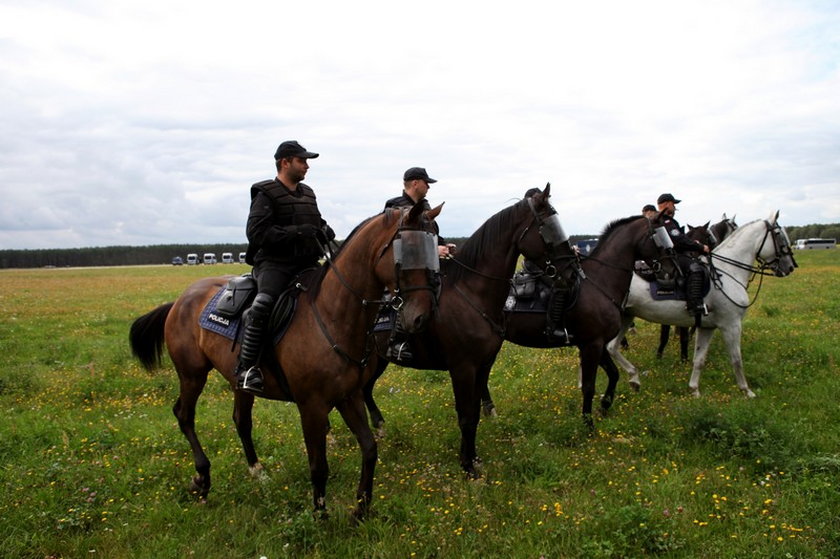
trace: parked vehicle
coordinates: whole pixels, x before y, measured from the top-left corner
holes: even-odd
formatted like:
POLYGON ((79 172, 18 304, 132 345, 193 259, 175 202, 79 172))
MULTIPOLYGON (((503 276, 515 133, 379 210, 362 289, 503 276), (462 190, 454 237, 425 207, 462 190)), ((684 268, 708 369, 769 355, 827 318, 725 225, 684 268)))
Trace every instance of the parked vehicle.
POLYGON ((231 264, 234 262, 233 258, 233 254, 229 252, 226 252, 222 254, 222 263, 227 264, 231 264))
POLYGON ((239 263, 246 263, 245 259, 246 257, 246 252, 240 252, 238 256, 239 263))
POLYGON ((217 261, 215 253, 204 253, 203 258, 203 263, 207 265, 214 264, 218 263, 217 262, 217 261))
POLYGON ((836 239, 812 238, 808 239, 798 239, 794 247, 800 250, 825 249, 831 249, 836 248, 836 239))
POLYGON ((599 239, 597 238, 592 238, 579 241, 576 244, 580 254, 584 256, 588 256, 591 252, 597 246, 599 239))
POLYGON ((184 263, 183 259, 179 256, 175 256, 171 261, 172 265, 183 265, 184 263))
POLYGON ((198 254, 194 253, 189 253, 186 260, 187 265, 195 265, 199 264, 199 259, 198 254))

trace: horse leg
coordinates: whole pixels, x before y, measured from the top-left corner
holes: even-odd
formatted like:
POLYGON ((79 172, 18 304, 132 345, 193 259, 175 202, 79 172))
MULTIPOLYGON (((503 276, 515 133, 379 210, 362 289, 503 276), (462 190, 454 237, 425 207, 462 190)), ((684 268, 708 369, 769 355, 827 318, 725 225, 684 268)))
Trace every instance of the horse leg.
POLYGON ((669 340, 670 334, 671 325, 662 324, 660 330, 660 338, 659 345, 656 352, 656 358, 662 358, 664 350, 669 340))
POLYGON ((601 400, 601 409, 602 415, 605 415, 613 403, 615 398, 615 392, 619 377, 619 372, 608 351, 604 348, 601 356, 600 365, 604 370, 608 377, 608 385, 604 394, 601 400))
POLYGON ((695 345, 695 350, 691 377, 689 383, 689 388, 693 396, 700 397, 699 385, 700 375, 705 364, 708 351, 715 328, 707 328, 701 327, 697 329, 695 345))
POLYGON ((373 397, 373 390, 376 382, 381 376, 389 364, 387 360, 376 358, 374 367, 374 371, 370 379, 364 386, 362 390, 364 402, 370 415, 371 425, 377 432, 377 436, 384 437, 384 426, 385 420, 373 397))
POLYGON ((205 502, 211 486, 211 479, 210 472, 211 464, 204 451, 195 431, 195 413, 197 401, 205 385, 207 378, 207 371, 202 375, 196 375, 189 379, 179 372, 180 384, 180 394, 173 407, 173 412, 177 420, 181 431, 187 439, 192 450, 196 473, 191 482, 191 490, 196 492, 200 501, 205 502))
POLYGON ((678 327, 678 331, 680 344, 680 357, 683 362, 688 362, 688 347, 690 335, 688 327, 678 327))
POLYGON ((622 324, 617 336, 612 340, 606 346, 611 358, 621 366, 628 373, 629 377, 628 381, 632 390, 638 393, 641 385, 639 371, 631 362, 624 357, 619 348, 619 341, 626 331, 632 321, 632 317, 622 316, 622 324))
POLYGON ((470 366, 456 370, 449 370, 455 399, 455 404, 461 436, 460 455, 460 464, 469 479, 477 479, 481 477, 476 468, 477 461, 476 446, 476 435, 478 423, 480 419, 480 407, 478 393, 478 375, 470 366))
POLYGON ((497 417, 498 415, 496 408, 489 391, 489 378, 487 382, 483 383, 481 394, 481 406, 484 417, 497 417))
POLYGON ((743 363, 740 344, 742 331, 740 320, 737 320, 733 326, 725 328, 721 328, 722 335, 729 352, 730 360, 735 376, 737 385, 744 395, 749 398, 753 398, 757 395, 749 388, 743 369, 743 363))
POLYGON ((264 471, 263 465, 259 461, 255 449, 252 437, 252 411, 254 400, 254 395, 240 390, 234 390, 234 403, 233 418, 243 449, 249 468, 249 473, 256 477, 263 475, 264 471))
POLYGON ((326 454, 326 438, 329 425, 328 418, 329 409, 323 404, 319 402, 311 402, 298 405, 307 453, 310 471, 310 477, 313 489, 314 515, 321 517, 326 517, 326 484, 329 472, 326 454))
MULTIPOLYGON (((584 422, 591 432, 594 430, 594 423, 592 415, 592 407, 595 391, 595 385, 597 370, 603 348, 600 348, 593 344, 587 346, 581 347, 579 351, 581 374, 582 406, 582 414, 584 422)), ((617 336, 616 341, 621 340, 617 336)))
POLYGON ((353 517, 358 520, 363 519, 369 508, 372 499, 374 472, 377 459, 377 444, 368 424, 364 401, 361 393, 355 393, 337 406, 346 424, 355 435, 359 445, 362 457, 360 479, 356 494, 357 506, 353 513, 353 517))

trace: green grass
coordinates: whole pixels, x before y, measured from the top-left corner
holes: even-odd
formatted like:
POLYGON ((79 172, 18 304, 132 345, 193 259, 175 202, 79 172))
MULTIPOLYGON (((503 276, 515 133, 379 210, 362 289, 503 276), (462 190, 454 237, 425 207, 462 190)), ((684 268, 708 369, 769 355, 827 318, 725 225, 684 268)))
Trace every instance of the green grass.
MULTIPOLYGON (((796 254, 801 267, 789 278, 766 278, 758 300, 745 319, 743 349, 747 379, 759 397, 747 401, 737 390, 720 337, 715 338, 701 382, 702 399, 688 397, 689 366, 678 361, 676 340, 661 361, 654 358, 659 326, 639 322, 627 355, 648 374, 639 393, 632 393, 623 377, 612 412, 597 422, 592 436, 582 427, 574 350, 533 350, 505 344, 490 377, 491 388, 501 416, 480 422, 478 444, 485 477, 477 483, 464 480, 458 465, 458 434, 448 374, 391 367, 377 386, 378 401, 387 419, 387 435, 380 443, 372 516, 359 527, 348 521, 361 463, 356 442, 335 413, 329 451, 328 520, 312 519, 307 461, 295 406, 259 400, 254 410, 256 447, 269 472, 267 479, 250 479, 231 418, 233 396, 219 375, 212 375, 198 408, 197 431, 213 464, 213 487, 207 504, 197 504, 186 486, 193 472, 192 457, 170 410, 178 391, 172 365, 149 374, 131 356, 126 336, 132 319, 175 297, 193 280, 209 273, 206 267, 155 267, 0 271, 4 289, 0 296, 0 405, 6 419, 0 423, 0 519, 0 557, 143 558, 186 557, 524 557, 840 557, 840 419, 837 341, 840 337, 840 296, 836 294, 840 250, 796 254)), ((215 266, 214 273, 242 273, 244 266, 215 266)))

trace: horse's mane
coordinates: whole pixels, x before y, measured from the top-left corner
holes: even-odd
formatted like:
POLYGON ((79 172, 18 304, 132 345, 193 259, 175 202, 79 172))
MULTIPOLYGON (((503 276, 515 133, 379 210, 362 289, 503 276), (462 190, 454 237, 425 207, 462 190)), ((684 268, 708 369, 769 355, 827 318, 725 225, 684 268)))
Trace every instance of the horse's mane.
POLYGON ((764 222, 765 220, 761 219, 757 219, 738 227, 713 249, 713 253, 731 244, 734 244, 739 237, 753 224, 759 222, 764 222))
POLYGON ((458 248, 455 256, 459 263, 448 260, 444 260, 441 264, 443 273, 448 281, 455 282, 461 279, 466 273, 468 267, 473 268, 477 266, 482 255, 491 251, 502 241, 502 236, 509 233, 513 226, 517 214, 527 202, 526 198, 515 204, 498 212, 489 218, 458 248))
MULTIPOLYGON (((310 290, 310 297, 314 300, 318 294, 324 277, 329 267, 329 261, 325 261, 313 274, 310 278, 308 283, 310 290)), ((365 226, 373 220, 381 216, 381 213, 367 218, 355 227, 337 249, 333 252, 332 257, 333 262, 337 259, 348 242, 351 242, 355 235, 365 226)), ((395 218, 391 212, 386 212, 385 221, 387 227, 395 218)))
POLYGON ((599 237, 598 243, 590 256, 596 256, 610 238, 618 229, 627 224, 640 219, 648 219, 641 215, 635 215, 611 221, 611 222, 606 225, 599 237))

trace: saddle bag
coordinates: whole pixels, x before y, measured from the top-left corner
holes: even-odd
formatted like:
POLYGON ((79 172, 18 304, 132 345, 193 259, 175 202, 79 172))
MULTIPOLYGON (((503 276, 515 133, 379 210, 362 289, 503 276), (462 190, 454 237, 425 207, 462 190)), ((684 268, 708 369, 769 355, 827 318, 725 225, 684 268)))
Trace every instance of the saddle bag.
POLYGON ((513 278, 513 289, 516 299, 532 299, 536 293, 536 277, 530 273, 524 272, 516 272, 513 278))
POLYGON ((246 306, 250 304, 257 292, 257 282, 249 273, 242 276, 231 278, 228 283, 217 304, 216 313, 227 318, 232 318, 240 314, 246 306))

